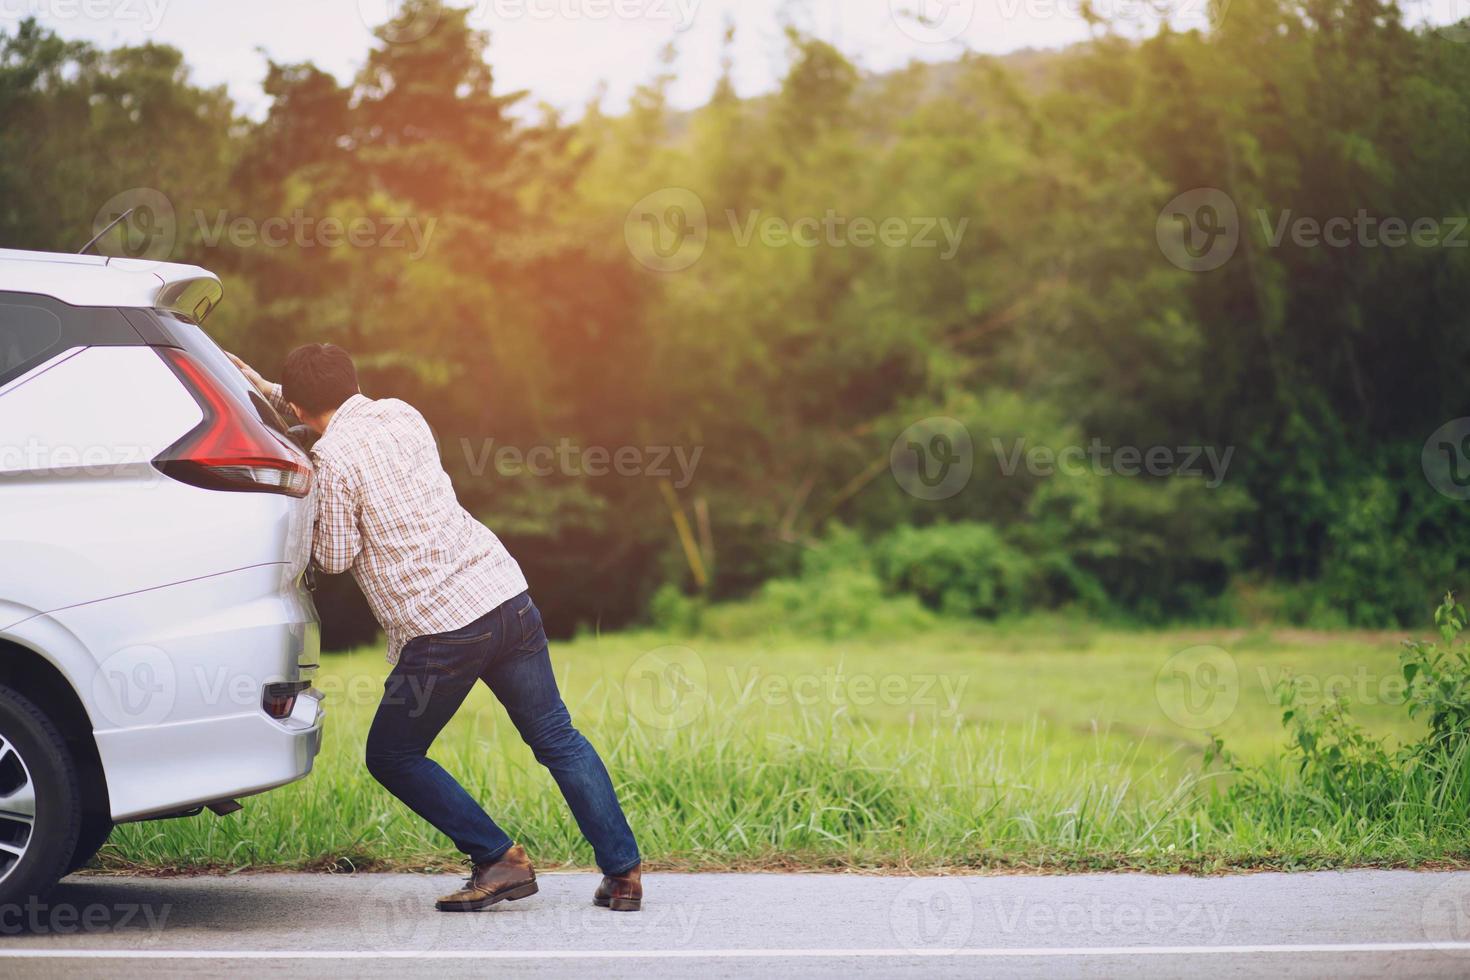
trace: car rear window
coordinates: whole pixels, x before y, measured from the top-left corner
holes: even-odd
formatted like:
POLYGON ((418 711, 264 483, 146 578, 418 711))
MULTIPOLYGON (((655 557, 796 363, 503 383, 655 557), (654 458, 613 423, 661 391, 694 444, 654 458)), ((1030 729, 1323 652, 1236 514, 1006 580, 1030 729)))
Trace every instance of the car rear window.
POLYGON ((117 310, 108 308, 74 307, 50 297, 16 292, 0 292, 0 388, 68 349, 90 346, 142 345, 142 337, 117 310))
POLYGON ((228 358, 219 345, 198 325, 163 311, 149 310, 127 310, 128 315, 146 336, 157 331, 156 341, 181 348, 189 353, 219 382, 243 404, 251 410, 270 428, 283 435, 288 433, 288 425, 268 402, 257 392, 228 358), (142 325, 145 319, 152 329, 142 325))
POLYGON ((57 345, 61 336, 61 321, 53 312, 28 304, 0 303, 0 374, 20 368, 57 345))

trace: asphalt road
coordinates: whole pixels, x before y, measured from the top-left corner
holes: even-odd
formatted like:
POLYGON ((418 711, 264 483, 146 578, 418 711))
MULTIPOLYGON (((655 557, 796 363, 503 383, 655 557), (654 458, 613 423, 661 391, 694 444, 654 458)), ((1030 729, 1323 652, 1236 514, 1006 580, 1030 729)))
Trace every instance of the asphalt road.
POLYGON ((431 901, 459 881, 445 876, 269 874, 186 878, 72 877, 43 905, 0 910, 0 977, 191 977, 236 974, 301 977, 582 976, 592 977, 875 976, 1167 977, 1189 973, 1211 976, 1470 976, 1470 873, 1366 872, 1198 878, 1131 875, 922 877, 834 875, 649 875, 644 912, 621 914, 594 908, 589 901, 597 878, 586 874, 543 874, 539 895, 476 914, 437 914, 431 901))

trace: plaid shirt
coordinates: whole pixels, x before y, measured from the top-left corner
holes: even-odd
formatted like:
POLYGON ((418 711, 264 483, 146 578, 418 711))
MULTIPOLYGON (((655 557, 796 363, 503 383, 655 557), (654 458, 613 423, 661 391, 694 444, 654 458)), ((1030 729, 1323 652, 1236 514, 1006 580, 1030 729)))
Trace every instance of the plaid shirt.
MULTIPOLYGON (((529 588, 520 567, 494 533, 471 516, 458 502, 428 424, 413 407, 397 399, 372 400, 358 393, 341 405, 312 452, 316 465, 316 519, 312 558, 328 575, 350 570, 387 635, 389 663, 396 663, 403 646, 413 637, 462 628, 529 588)), ((280 403, 280 387, 276 386, 271 400, 280 403)))

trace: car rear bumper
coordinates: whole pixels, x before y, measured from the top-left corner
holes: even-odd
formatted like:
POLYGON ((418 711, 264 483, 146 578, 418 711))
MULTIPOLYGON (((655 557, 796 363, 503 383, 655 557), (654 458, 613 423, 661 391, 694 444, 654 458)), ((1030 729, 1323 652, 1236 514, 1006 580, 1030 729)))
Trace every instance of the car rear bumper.
POLYGON ((16 642, 47 652, 78 693, 91 720, 113 819, 119 822, 175 813, 203 803, 254 794, 307 776, 321 744, 322 695, 309 688, 298 694, 291 714, 277 719, 267 712, 266 693, 277 685, 309 685, 319 667, 319 628, 315 608, 287 564, 257 566, 38 615, 6 631, 16 642))
POLYGON ((97 733, 97 746, 108 778, 113 818, 117 823, 166 815, 218 800, 253 795, 302 779, 310 773, 321 743, 325 712, 321 693, 312 688, 298 696, 292 715, 278 721, 260 712, 190 722, 97 733))

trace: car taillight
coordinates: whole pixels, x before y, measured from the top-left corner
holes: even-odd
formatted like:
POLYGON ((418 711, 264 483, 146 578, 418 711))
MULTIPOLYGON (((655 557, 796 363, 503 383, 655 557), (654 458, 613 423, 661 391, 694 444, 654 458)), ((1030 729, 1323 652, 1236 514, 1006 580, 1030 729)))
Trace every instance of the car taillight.
POLYGON ((205 416, 199 425, 152 461, 157 469, 172 478, 201 488, 234 491, 279 493, 295 497, 305 497, 311 489, 312 472, 309 460, 301 451, 276 436, 241 404, 190 355, 176 348, 158 348, 158 352, 195 399, 205 416))
POLYGON ((278 720, 289 717, 294 709, 298 695, 311 686, 309 681, 274 683, 266 686, 262 700, 262 707, 269 716, 278 720))

